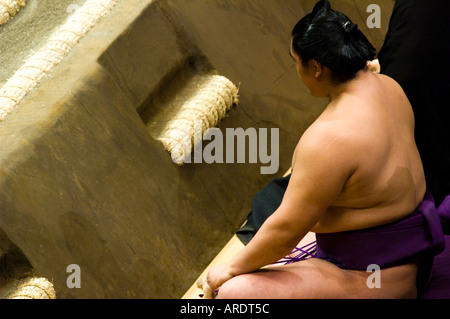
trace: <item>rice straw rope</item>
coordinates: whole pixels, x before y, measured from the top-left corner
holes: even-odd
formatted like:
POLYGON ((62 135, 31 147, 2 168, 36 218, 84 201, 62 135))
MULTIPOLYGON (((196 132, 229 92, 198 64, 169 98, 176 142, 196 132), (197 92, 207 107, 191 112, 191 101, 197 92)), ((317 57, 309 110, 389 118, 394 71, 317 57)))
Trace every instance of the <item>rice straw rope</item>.
MULTIPOLYGON (((98 20, 102 17, 116 4, 117 0, 89 0, 70 16, 69 16, 65 23, 54 32, 47 41, 45 45, 29 58, 7 81, 0 90, 0 122, 5 120, 8 115, 14 110, 25 96, 58 64, 59 64, 81 38, 93 27, 98 20)), ((5 0, 0 0, 0 2, 5 2, 5 0)))
POLYGON ((228 78, 218 75, 205 75, 200 83, 197 83, 197 88, 193 94, 185 101, 176 115, 167 123, 166 127, 161 136, 157 138, 171 154, 172 161, 178 165, 182 166, 190 156, 196 141, 196 134, 200 134, 199 140, 203 138, 203 134, 210 128, 214 127, 225 117, 227 112, 238 102, 238 89, 228 78), (195 124, 199 124, 198 130, 195 124))
POLYGON ((45 278, 30 277, 25 279, 21 280, 15 288, 5 299, 56 299, 56 296, 53 284, 45 278))
POLYGON ((0 26, 1 26, 8 22, 20 9, 20 7, 24 7, 26 3, 26 0, 0 0, 0 26))

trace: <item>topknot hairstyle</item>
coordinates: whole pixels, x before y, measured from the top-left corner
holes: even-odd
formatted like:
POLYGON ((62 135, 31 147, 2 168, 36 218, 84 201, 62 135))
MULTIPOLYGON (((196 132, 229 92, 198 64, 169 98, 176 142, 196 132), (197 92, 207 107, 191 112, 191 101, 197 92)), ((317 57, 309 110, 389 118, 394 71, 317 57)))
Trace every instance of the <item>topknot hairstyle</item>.
POLYGON ((343 13, 332 9, 329 1, 325 0, 321 0, 314 6, 313 11, 301 19, 295 26, 292 32, 292 47, 294 52, 298 54, 304 66, 312 59, 313 59, 326 66, 332 71, 332 80, 338 84, 354 78, 357 72, 366 66, 367 61, 373 60, 376 54, 376 50, 366 37, 350 19, 343 13))

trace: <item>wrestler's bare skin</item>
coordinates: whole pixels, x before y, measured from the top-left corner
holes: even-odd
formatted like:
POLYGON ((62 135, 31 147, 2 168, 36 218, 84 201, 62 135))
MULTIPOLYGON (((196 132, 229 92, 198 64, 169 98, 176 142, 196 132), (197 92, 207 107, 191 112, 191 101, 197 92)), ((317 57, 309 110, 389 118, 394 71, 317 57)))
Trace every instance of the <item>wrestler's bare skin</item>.
POLYGON ((405 95, 397 83, 386 76, 374 74, 367 68, 358 72, 356 78, 340 85, 333 85, 328 68, 312 59, 305 68, 295 53, 291 52, 302 81, 315 97, 329 97, 330 102, 326 109, 302 136, 294 153, 292 165, 292 176, 281 205, 267 220, 249 244, 245 247, 228 263, 211 269, 206 280, 213 289, 220 287, 218 298, 407 298, 416 296, 415 280, 417 269, 415 263, 381 270, 381 289, 370 289, 366 283, 368 272, 343 270, 324 260, 313 259, 285 266, 259 268, 269 265, 287 255, 308 232, 337 232, 372 227, 401 219, 411 213, 423 198, 426 187, 421 161, 414 140, 414 121, 412 109, 405 95))

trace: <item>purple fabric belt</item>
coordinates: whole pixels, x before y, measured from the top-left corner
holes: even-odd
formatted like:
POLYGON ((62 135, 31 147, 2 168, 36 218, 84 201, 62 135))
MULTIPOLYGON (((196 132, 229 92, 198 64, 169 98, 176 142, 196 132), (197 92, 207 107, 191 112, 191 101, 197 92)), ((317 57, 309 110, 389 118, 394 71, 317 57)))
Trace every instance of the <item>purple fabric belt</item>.
POLYGON ((297 255, 293 257, 288 257, 279 262, 290 263, 295 262, 313 257, 317 257, 329 261, 341 268, 345 269, 366 271, 369 265, 374 264, 384 268, 405 264, 414 261, 419 261, 418 278, 419 291, 425 285, 430 274, 434 256, 443 251, 445 247, 445 240, 443 230, 443 225, 450 225, 450 194, 445 199, 437 209, 431 193, 427 193, 421 203, 411 215, 399 221, 381 226, 366 229, 333 233, 316 233, 316 241, 315 250, 310 244, 304 247, 296 248, 297 255))
POLYGON ((446 223, 450 221, 450 195, 443 201, 438 210, 431 196, 428 192, 423 201, 411 215, 397 222, 367 229, 335 233, 316 234, 317 246, 317 257, 327 260, 341 268, 357 270, 366 270, 370 264, 376 264, 383 268, 404 264, 424 254, 433 256, 438 254, 445 249, 445 241, 441 223, 446 223))

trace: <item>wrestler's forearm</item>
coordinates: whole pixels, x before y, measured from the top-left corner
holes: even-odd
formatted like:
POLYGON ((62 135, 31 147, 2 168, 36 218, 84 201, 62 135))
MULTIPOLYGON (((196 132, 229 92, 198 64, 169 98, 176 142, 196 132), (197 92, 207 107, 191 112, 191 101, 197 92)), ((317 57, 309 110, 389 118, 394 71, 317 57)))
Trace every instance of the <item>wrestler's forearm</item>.
POLYGON ((273 263, 288 255, 298 243, 309 231, 307 224, 302 227, 292 227, 292 221, 282 217, 280 218, 277 214, 273 214, 263 225, 254 237, 234 258, 230 264, 230 272, 234 276, 255 271, 265 266, 273 263))

